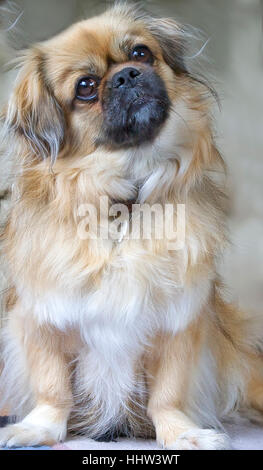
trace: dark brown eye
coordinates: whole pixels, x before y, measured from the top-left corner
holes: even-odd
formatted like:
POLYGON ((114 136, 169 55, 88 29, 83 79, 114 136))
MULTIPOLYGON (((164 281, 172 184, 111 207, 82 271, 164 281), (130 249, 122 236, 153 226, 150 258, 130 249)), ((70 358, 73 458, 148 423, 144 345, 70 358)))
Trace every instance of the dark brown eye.
POLYGON ((93 77, 89 76, 91 77, 84 77, 79 80, 76 86, 76 98, 83 101, 89 101, 94 100, 97 98, 99 81, 97 77, 93 77))
POLYGON ((152 53, 148 47, 144 45, 139 45, 135 46, 131 54, 131 60, 139 61, 140 62, 152 64, 154 62, 154 58, 152 53))

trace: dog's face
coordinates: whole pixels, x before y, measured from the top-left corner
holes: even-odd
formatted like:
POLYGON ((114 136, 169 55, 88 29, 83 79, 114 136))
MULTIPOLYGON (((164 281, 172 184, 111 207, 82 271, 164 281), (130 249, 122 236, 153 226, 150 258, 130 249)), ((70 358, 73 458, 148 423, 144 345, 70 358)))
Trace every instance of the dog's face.
POLYGON ((153 139, 168 116, 170 99, 168 95, 167 86, 172 76, 166 68, 158 42, 147 32, 146 28, 131 21, 110 18, 106 15, 77 25, 59 37, 52 40, 47 46, 45 66, 47 77, 51 77, 50 87, 54 90, 54 95, 65 110, 71 128, 79 141, 92 138, 95 144, 104 144, 112 146, 131 146, 140 144, 153 139))
POLYGON ((103 145, 109 148, 138 146, 153 141, 160 132, 169 115, 170 107, 178 92, 177 81, 185 72, 181 54, 181 40, 177 24, 172 21, 151 19, 147 16, 133 14, 131 7, 128 11, 119 7, 99 16, 76 24, 58 36, 35 47, 26 54, 15 91, 9 107, 9 123, 23 135, 40 154, 45 154, 55 157, 66 148, 72 151, 88 153, 98 146, 103 145))

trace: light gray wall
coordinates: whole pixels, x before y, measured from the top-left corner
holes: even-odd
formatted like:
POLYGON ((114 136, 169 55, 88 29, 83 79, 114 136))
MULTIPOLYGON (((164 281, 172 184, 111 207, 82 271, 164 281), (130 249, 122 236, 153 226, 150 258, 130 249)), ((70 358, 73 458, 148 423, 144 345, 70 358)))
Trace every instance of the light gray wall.
MULTIPOLYGON (((213 69, 222 103, 222 113, 216 113, 216 125, 219 145, 229 166, 229 177, 232 189, 233 199, 232 213, 230 225, 233 243, 226 257, 221 271, 232 290, 233 296, 243 307, 263 312, 263 93, 262 24, 262 5, 259 0, 164 0, 145 2, 147 8, 163 15, 175 17, 184 22, 202 29, 210 39, 206 51, 210 58, 210 68, 213 69)), ((21 48, 34 41, 42 40, 59 31, 78 18, 88 16, 101 9, 104 2, 84 0, 16 0, 18 7, 23 11, 23 15, 17 25, 13 37, 21 48)), ((0 99, 6 96, 9 83, 7 78, 0 75, 0 99)))

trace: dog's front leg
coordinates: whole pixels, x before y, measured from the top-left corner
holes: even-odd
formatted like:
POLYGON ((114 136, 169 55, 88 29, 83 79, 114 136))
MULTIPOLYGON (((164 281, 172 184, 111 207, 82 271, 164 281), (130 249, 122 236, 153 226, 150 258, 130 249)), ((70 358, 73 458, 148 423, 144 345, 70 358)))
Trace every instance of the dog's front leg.
POLYGON ((54 334, 51 329, 44 327, 37 327, 32 320, 22 320, 14 314, 11 318, 9 324, 9 333, 18 349, 17 353, 23 356, 29 378, 29 385, 35 407, 21 422, 10 425, 0 430, 0 446, 14 447, 23 446, 32 446, 42 444, 51 444, 60 441, 65 438, 67 430, 67 422, 72 404, 72 399, 69 372, 61 343, 63 338, 58 334, 54 334))
POLYGON ((179 333, 175 336, 171 334, 161 334, 156 338, 153 350, 155 352, 147 361, 146 365, 149 375, 149 390, 150 394, 148 406, 148 414, 152 420, 155 427, 157 440, 165 449, 182 450, 217 450, 229 448, 229 443, 226 435, 212 429, 202 429, 187 416, 187 403, 191 378, 193 377, 194 367, 198 367, 198 358, 203 339, 202 334, 202 327, 199 321, 199 325, 192 325, 183 332, 179 333))

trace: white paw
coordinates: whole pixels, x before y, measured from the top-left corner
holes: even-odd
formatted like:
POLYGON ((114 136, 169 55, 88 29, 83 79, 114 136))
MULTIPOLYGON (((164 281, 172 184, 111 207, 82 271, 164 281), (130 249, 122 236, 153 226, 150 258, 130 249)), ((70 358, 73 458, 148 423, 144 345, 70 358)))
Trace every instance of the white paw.
POLYGON ((52 429, 51 425, 50 429, 34 425, 21 422, 21 423, 9 425, 1 429, 0 430, 0 447, 18 447, 27 446, 44 445, 42 444, 49 445, 54 444, 63 438, 66 432, 60 432, 56 429, 52 429))
POLYGON ((227 435, 214 430, 208 429, 198 429, 194 428, 196 429, 191 429, 183 433, 177 438, 175 442, 171 444, 166 446, 166 449, 177 450, 226 450, 231 448, 229 439, 227 435))

